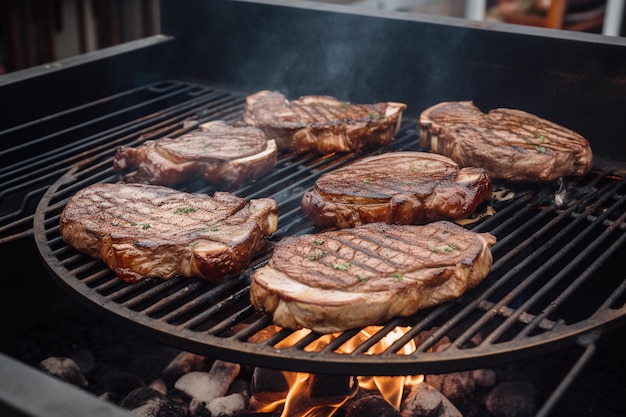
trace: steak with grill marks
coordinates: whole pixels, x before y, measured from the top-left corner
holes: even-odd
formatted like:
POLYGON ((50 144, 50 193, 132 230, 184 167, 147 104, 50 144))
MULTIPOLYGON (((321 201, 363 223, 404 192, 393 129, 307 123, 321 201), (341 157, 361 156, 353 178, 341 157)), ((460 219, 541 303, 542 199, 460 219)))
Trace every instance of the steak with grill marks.
POLYGON ((445 102, 432 106, 421 113, 418 123, 420 130, 420 145, 440 154, 450 157, 461 166, 472 166, 485 168, 493 180, 497 178, 512 181, 549 182, 565 176, 583 176, 591 170, 593 157, 589 142, 578 133, 557 124, 521 110, 504 108, 494 109, 485 114, 469 100, 459 102, 445 102))
POLYGON ((372 104, 357 104, 346 102, 330 96, 303 96, 296 100, 290 101, 280 92, 264 90, 247 97, 243 120, 250 125, 261 128, 269 137, 275 138, 280 151, 299 153, 316 152, 322 154, 337 152, 359 151, 375 145, 385 145, 391 143, 400 126, 402 113, 407 108, 404 103, 384 102, 372 104))
POLYGON ((277 159, 277 149, 275 141, 267 138, 263 131, 252 126, 235 126, 223 121, 211 121, 200 126, 202 128, 177 137, 149 140, 135 148, 122 146, 117 149, 114 159, 114 171, 125 173, 124 181, 162 185, 174 185, 189 180, 201 178, 209 184, 219 185, 231 190, 259 178, 275 166, 277 159))
POLYGON ((475 213, 481 204, 492 199, 492 181, 482 168, 459 168, 455 162, 445 156, 423 152, 391 152, 361 159, 343 167, 324 174, 316 181, 313 189, 304 193, 301 204, 303 210, 316 226, 323 228, 332 227, 346 228, 368 223, 381 222, 392 224, 421 224, 438 220, 456 220, 466 218, 475 213))
POLYGON ((273 199, 263 198, 247 201, 227 192, 217 192, 212 196, 186 193, 161 186, 142 184, 103 183, 92 185, 79 191, 67 202, 60 219, 60 230, 63 240, 78 250, 101 260, 123 280, 129 282, 137 282, 149 277, 168 279, 178 275, 185 277, 195 276, 208 281, 217 283, 229 276, 243 271, 248 267, 255 254, 263 248, 266 242, 264 238, 276 230, 278 205, 273 199))
POLYGON ((289 237, 278 242, 269 263, 254 272, 250 288, 251 302, 258 310, 272 315, 275 324, 292 329, 303 327, 322 333, 329 333, 377 324, 397 316, 409 316, 420 310, 457 298, 479 283, 488 275, 492 262, 491 247, 497 239, 489 233, 475 233, 448 221, 440 221, 424 225, 390 225, 383 223, 373 223, 353 228, 289 237))

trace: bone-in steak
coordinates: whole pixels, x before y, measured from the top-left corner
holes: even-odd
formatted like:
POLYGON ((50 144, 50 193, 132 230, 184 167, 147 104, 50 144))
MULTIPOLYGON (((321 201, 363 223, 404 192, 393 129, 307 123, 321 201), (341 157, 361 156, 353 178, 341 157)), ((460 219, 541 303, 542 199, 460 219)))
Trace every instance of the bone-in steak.
POLYGON ((251 302, 258 310, 272 315, 275 324, 294 329, 301 327, 324 333, 328 333, 377 324, 396 316, 409 316, 420 310, 461 296, 464 292, 480 283, 489 273, 492 261, 491 246, 497 241, 493 235, 486 233, 476 233, 450 222, 441 221, 419 226, 405 226, 374 223, 358 227, 285 238, 277 244, 269 263, 254 272, 250 288, 251 302))
POLYGON ((485 114, 470 101, 440 103, 423 111, 418 122, 420 129, 420 145, 440 154, 450 157, 461 166, 472 166, 485 168, 493 180, 497 178, 514 181, 548 182, 566 176, 583 176, 592 169, 592 153, 589 142, 578 133, 557 124, 521 110, 504 108, 494 109, 485 114))
POLYGON ((92 185, 79 191, 67 202, 60 219, 60 231, 63 239, 73 247, 103 261, 124 281, 137 282, 149 277, 168 279, 178 275, 189 277, 195 276, 213 282, 220 282, 226 277, 246 269, 255 255, 265 244, 265 237, 276 231, 278 206, 274 199, 262 198, 247 202, 231 193, 217 192, 212 196, 187 193, 160 186, 142 184, 102 183, 92 185))
POLYGON ((162 185, 173 185, 189 180, 201 178, 209 184, 219 185, 228 189, 232 189, 259 178, 275 166, 277 159, 277 147, 274 139, 268 139, 263 131, 251 126, 235 126, 222 121, 213 121, 204 124, 198 129, 178 137, 150 140, 135 148, 127 147, 119 147, 114 158, 114 170, 125 173, 124 181, 162 185))
POLYGON ((322 175, 316 182, 313 189, 304 193, 301 203, 303 210, 316 226, 345 228, 373 222, 385 222, 391 224, 419 224, 439 220, 458 220, 472 215, 480 204, 491 199, 492 193, 491 180, 482 168, 459 168, 455 162, 444 156, 431 153, 408 152, 392 152, 364 158, 343 167, 322 175))
POLYGON ((400 126, 402 113, 406 108, 405 103, 385 102, 370 104, 358 104, 346 102, 330 96, 304 96, 291 102, 280 92, 264 90, 247 97, 244 118, 247 124, 261 128, 269 137, 275 138, 279 151, 299 153, 316 152, 322 154, 337 152, 360 151, 365 148, 376 145, 383 145, 391 143, 400 126))

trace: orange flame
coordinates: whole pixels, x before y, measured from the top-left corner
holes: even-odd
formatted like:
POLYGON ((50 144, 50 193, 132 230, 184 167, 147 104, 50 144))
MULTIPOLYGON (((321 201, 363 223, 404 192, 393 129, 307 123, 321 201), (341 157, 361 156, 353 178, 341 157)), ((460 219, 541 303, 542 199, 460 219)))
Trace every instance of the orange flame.
MULTIPOLYGON (((423 382, 423 375, 411 376, 358 376, 358 386, 351 390, 351 395, 341 399, 322 404, 311 404, 306 397, 311 374, 306 373, 282 371, 290 387, 286 399, 257 407, 257 411, 264 412, 273 411, 283 404, 284 407, 280 417, 330 417, 348 400, 356 393, 356 388, 379 392, 384 399, 398 410, 400 406, 405 388, 423 382)), ((369 326, 335 350, 338 353, 349 354, 384 327, 378 326, 369 326)), ((409 329, 408 327, 396 327, 378 342, 364 353, 370 355, 382 353, 405 334, 409 329)), ((307 329, 300 329, 274 346, 278 348, 284 348, 291 347, 308 335, 311 331, 307 329)), ((312 352, 318 351, 337 337, 341 333, 324 335, 303 349, 312 352)), ((414 352, 416 348, 415 343, 411 341, 405 345, 398 353, 408 355, 414 352)), ((281 330, 276 327, 274 331, 281 330)))

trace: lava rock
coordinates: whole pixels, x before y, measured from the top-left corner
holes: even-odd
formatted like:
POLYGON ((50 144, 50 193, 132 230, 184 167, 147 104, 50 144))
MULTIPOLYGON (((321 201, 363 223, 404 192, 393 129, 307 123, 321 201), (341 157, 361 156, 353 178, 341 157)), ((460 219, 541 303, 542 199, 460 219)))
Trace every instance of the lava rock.
POLYGON ((39 368, 47 373, 56 377, 64 381, 79 387, 84 388, 88 386, 88 382, 77 363, 72 359, 64 357, 50 357, 40 362, 39 368))

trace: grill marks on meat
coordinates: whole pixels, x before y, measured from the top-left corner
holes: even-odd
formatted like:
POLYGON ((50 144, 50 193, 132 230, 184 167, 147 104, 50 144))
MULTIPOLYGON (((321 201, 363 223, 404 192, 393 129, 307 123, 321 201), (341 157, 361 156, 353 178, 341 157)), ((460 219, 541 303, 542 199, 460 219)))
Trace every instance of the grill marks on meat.
POLYGON ((488 275, 492 261, 490 248, 496 241, 495 237, 487 233, 474 233, 446 220, 419 226, 404 226, 375 223, 351 228, 285 238, 277 244, 269 264, 255 271, 251 284, 251 302, 258 310, 272 315, 275 324, 294 329, 301 327, 324 333, 328 333, 377 324, 396 316, 409 316, 420 310, 460 297, 464 292, 480 283, 488 275))
POLYGON ((149 277, 168 279, 178 275, 189 277, 195 276, 208 281, 218 283, 227 277, 241 272, 247 268, 256 253, 265 246, 265 237, 276 231, 278 206, 274 200, 266 198, 256 199, 249 202, 230 193, 217 191, 213 196, 185 193, 165 187, 141 184, 113 184, 103 183, 92 185, 76 193, 67 203, 60 218, 60 230, 62 238, 73 247, 103 261, 124 281, 137 282, 149 277))
POLYGON ((147 141, 137 148, 119 147, 114 158, 114 170, 126 173, 124 179, 128 182, 148 183, 158 185, 172 185, 202 177, 208 184, 221 185, 228 189, 233 189, 258 178, 273 168, 277 161, 277 147, 275 141, 267 138, 261 129, 249 126, 233 126, 221 120, 202 124, 201 129, 173 138, 165 138, 147 141))
POLYGON ((276 138, 277 146, 280 151, 299 153, 316 152, 322 154, 341 152, 360 151, 370 146, 390 144, 400 126, 402 113, 406 108, 405 104, 392 102, 368 104, 356 104, 345 102, 329 96, 303 96, 296 100, 290 101, 280 92, 264 90, 247 97, 244 118, 249 125, 259 127, 270 137, 276 138))
POLYGON ((520 110, 502 108, 492 110, 485 114, 470 101, 461 102, 443 102, 429 108, 422 112, 418 124, 420 128, 420 146, 429 148, 435 152, 449 157, 462 166, 474 166, 484 168, 491 177, 515 181, 548 182, 564 176, 584 176, 592 169, 592 152, 588 141, 578 133, 552 122, 520 110))
POLYGON ((492 198, 492 181, 482 168, 459 168, 455 162, 445 156, 421 152, 393 152, 360 159, 353 163, 322 175, 316 182, 313 189, 304 193, 301 203, 302 209, 315 225, 322 228, 334 227, 345 228, 373 222, 384 222, 390 224, 421 224, 442 219, 453 220, 465 218, 474 213, 478 206, 492 198))

